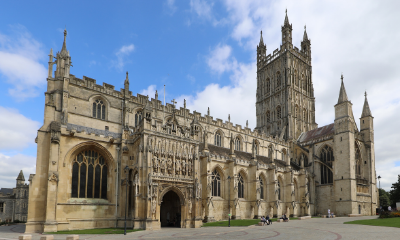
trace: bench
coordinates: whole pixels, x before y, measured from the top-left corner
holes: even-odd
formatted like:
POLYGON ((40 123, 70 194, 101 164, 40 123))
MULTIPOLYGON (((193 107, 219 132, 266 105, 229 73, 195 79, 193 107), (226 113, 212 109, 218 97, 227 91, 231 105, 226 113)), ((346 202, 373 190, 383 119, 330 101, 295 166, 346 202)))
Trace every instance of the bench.
MULTIPOLYGON (((277 219, 276 223, 277 222, 284 222, 284 220, 282 219, 277 219)), ((289 222, 289 219, 286 221, 289 222)))
POLYGON ((263 226, 263 222, 258 222, 258 226, 263 226))
POLYGON ((301 217, 297 218, 300 220, 312 219, 311 218, 311 216, 303 216, 301 217))

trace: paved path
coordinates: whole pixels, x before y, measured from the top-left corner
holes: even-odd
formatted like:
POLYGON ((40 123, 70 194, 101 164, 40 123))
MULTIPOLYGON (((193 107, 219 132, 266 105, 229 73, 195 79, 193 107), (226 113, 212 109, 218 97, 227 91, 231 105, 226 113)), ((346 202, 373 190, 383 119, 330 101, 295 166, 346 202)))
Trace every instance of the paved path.
MULTIPOLYGON (((147 240, 170 239, 288 239, 293 240, 297 239, 301 240, 308 239, 314 240, 329 239, 395 239, 400 238, 400 228, 345 224, 343 222, 361 219, 372 219, 377 217, 359 217, 355 218, 343 217, 328 219, 315 218, 306 220, 295 220, 285 223, 278 223, 274 222, 273 225, 266 226, 232 227, 209 227, 194 229, 189 229, 167 228, 155 231, 141 231, 127 234, 126 236, 122 235, 80 235, 80 239, 102 240, 107 239, 140 239, 147 240)), ((0 239, 18 239, 18 237, 25 229, 25 225, 15 225, 13 226, 0 226, 0 239)), ((55 240, 65 240, 67 235, 54 235, 55 240)), ((32 234, 34 240, 39 240, 41 235, 39 234, 32 234)))

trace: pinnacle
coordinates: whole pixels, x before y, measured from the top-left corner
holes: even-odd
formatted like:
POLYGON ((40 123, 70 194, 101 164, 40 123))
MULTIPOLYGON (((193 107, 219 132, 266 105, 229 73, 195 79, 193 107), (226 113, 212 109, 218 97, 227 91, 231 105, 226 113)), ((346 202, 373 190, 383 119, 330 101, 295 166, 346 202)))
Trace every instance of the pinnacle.
POLYGON ((23 172, 21 169, 20 172, 16 180, 21 180, 25 181, 24 174, 23 176, 23 172))
POLYGON ((346 92, 343 81, 343 73, 341 76, 341 86, 338 100, 338 104, 344 102, 348 101, 347 93, 346 92))
POLYGON ((284 22, 284 26, 286 26, 290 25, 289 22, 287 13, 287 9, 286 8, 286 13, 284 22))
POLYGON ((306 26, 304 26, 304 30, 303 41, 308 40, 308 36, 306 30, 306 26))
POLYGON ((67 56, 68 54, 66 46, 66 41, 67 31, 65 28, 64 33, 64 40, 62 48, 60 53, 61 55, 65 55, 67 56))
POLYGON ((372 113, 371 113, 367 98, 367 94, 365 91, 365 99, 363 108, 361 118, 371 116, 372 118, 372 113))

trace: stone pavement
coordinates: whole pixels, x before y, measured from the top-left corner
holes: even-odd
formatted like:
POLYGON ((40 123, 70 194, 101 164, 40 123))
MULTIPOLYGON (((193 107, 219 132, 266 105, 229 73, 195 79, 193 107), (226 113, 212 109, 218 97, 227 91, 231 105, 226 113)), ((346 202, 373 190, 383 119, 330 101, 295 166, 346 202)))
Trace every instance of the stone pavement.
MULTIPOLYGON (((394 239, 400 237, 400 228, 368 226, 364 225, 353 225, 343 224, 343 222, 362 219, 372 219, 377 217, 374 216, 370 217, 356 217, 352 218, 346 217, 340 217, 328 219, 316 218, 305 220, 295 220, 284 223, 278 223, 274 222, 273 225, 265 226, 233 227, 208 227, 196 229, 163 228, 162 230, 152 231, 141 231, 127 234, 126 236, 122 235, 80 235, 80 239, 102 240, 105 239, 155 239, 153 240, 162 239, 288 239, 292 240, 297 239, 309 239, 313 240, 330 239, 394 239)), ((7 239, 18 239, 18 237, 24 230, 24 225, 16 225, 12 226, 0 226, 0 240, 7 239)), ((54 235, 54 240, 65 240, 67 235, 54 235)), ((40 234, 33 234, 32 240, 39 240, 41 236, 40 234)))

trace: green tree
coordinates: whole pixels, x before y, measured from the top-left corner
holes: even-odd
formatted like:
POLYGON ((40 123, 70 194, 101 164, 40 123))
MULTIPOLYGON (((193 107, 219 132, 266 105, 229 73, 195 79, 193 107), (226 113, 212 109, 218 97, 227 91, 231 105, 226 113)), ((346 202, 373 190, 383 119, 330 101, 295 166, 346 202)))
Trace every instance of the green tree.
POLYGON ((393 207, 395 207, 396 203, 396 202, 400 202, 400 175, 398 175, 398 180, 397 182, 392 184, 392 190, 390 192, 390 197, 393 207))
POLYGON ((379 191, 379 198, 380 206, 385 207, 389 206, 391 205, 391 201, 389 193, 383 189, 380 188, 379 191))

